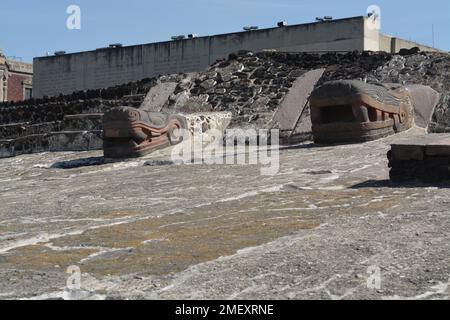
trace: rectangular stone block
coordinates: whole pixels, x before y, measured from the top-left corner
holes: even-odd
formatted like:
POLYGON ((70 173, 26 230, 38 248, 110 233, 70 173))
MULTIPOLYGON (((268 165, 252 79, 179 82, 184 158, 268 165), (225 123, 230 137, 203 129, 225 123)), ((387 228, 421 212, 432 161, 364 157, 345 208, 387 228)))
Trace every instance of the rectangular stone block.
POLYGON ((14 155, 14 150, 12 147, 11 140, 0 140, 0 158, 4 158, 13 157, 14 155))
POLYGON ((436 156, 446 156, 450 157, 450 135, 442 135, 444 136, 439 135, 435 140, 426 145, 426 155, 429 156, 435 157, 436 156))
POLYGON ((398 160, 421 160, 428 156, 446 156, 450 155, 450 135, 446 134, 431 134, 423 136, 401 139, 395 142, 391 145, 394 158, 398 160))
POLYGON ((429 135, 400 140, 391 146, 391 152, 389 164, 391 168, 390 175, 392 181, 400 182, 403 181, 416 180, 433 183, 446 181, 450 180, 450 136, 445 134, 431 134, 429 135))
POLYGON ((392 154, 394 159, 397 160, 401 161, 414 160, 423 160, 425 156, 425 146, 421 145, 392 145, 391 148, 392 154))

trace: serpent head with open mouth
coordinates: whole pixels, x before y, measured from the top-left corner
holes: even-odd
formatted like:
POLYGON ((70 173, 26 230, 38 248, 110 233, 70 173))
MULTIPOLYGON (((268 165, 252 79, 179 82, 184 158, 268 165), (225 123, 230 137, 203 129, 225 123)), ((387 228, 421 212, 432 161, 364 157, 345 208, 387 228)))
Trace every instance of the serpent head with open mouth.
POLYGON ((110 111, 103 116, 104 155, 108 158, 116 158, 139 157, 159 149, 167 147, 181 142, 179 135, 173 133, 176 129, 188 129, 187 121, 185 117, 178 115, 169 115, 158 112, 151 112, 129 107, 120 107, 110 111))
POLYGON ((398 84, 371 84, 355 80, 341 80, 327 82, 315 90, 311 95, 310 102, 314 141, 319 144, 338 143, 354 143, 379 139, 411 128, 414 123, 414 116, 413 105, 410 92, 407 88, 398 84))

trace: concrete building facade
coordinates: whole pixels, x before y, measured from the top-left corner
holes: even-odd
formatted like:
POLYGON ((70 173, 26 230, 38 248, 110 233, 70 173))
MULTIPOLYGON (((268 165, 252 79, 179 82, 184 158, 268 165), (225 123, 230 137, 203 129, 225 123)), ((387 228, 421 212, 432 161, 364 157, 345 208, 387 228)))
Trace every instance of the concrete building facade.
POLYGON ((124 47, 104 48, 86 52, 34 58, 34 98, 70 93, 74 91, 103 88, 162 74, 199 71, 208 67, 218 59, 225 58, 231 53, 241 50, 259 51, 272 50, 291 52, 320 52, 375 51, 396 52, 403 47, 409 48, 418 46, 423 50, 435 50, 435 49, 402 40, 380 34, 379 30, 370 27, 367 16, 351 18, 234 33, 124 47))
POLYGON ((0 49, 0 102, 11 101, 20 101, 29 99, 32 97, 33 79, 33 65, 31 64, 7 59, 0 49))

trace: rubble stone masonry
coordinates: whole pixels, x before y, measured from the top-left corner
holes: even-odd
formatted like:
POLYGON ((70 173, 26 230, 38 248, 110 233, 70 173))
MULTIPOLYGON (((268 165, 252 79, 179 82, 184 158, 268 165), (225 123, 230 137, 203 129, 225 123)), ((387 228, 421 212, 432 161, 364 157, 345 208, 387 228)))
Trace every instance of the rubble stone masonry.
MULTIPOLYGON (((129 95, 145 96, 157 83, 174 82, 176 86, 173 93, 162 107, 161 111, 171 113, 184 113, 230 111, 233 115, 231 127, 269 128, 275 112, 290 90, 295 79, 310 70, 321 68, 326 70, 318 84, 331 80, 350 79, 357 79, 381 83, 419 84, 428 85, 442 95, 436 108, 429 128, 429 132, 450 132, 450 110, 449 106, 450 88, 450 55, 446 53, 406 52, 399 54, 364 52, 314 54, 267 52, 254 53, 246 51, 241 51, 217 62, 204 72, 185 74, 167 75, 124 84, 104 89, 80 91, 71 94, 20 102, 11 102, 0 104, 0 125, 8 128, 2 131, 9 134, 0 136, 0 140, 19 135, 21 126, 10 127, 11 124, 24 123, 31 125, 63 121, 65 116, 80 114, 103 113, 113 107, 123 105, 123 98, 129 95)), ((37 126, 33 130, 38 130, 49 126, 37 126)))

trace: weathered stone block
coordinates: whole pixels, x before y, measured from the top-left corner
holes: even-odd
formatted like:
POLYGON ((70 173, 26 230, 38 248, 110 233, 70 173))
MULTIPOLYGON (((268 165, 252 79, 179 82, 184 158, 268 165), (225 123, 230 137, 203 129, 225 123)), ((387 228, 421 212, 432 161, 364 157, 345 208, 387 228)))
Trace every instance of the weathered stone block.
POLYGON ((426 145, 426 155, 429 156, 450 156, 450 135, 444 135, 434 141, 430 141, 430 143, 426 145))
POLYGON ((400 161, 415 160, 423 160, 425 156, 425 147, 422 145, 398 145, 396 144, 391 146, 391 150, 395 159, 400 161))
POLYGON ((430 134, 430 135, 419 137, 401 140, 392 145, 388 154, 391 180, 397 182, 414 180, 418 180, 426 182, 437 182, 450 180, 450 136, 443 134, 430 134))

